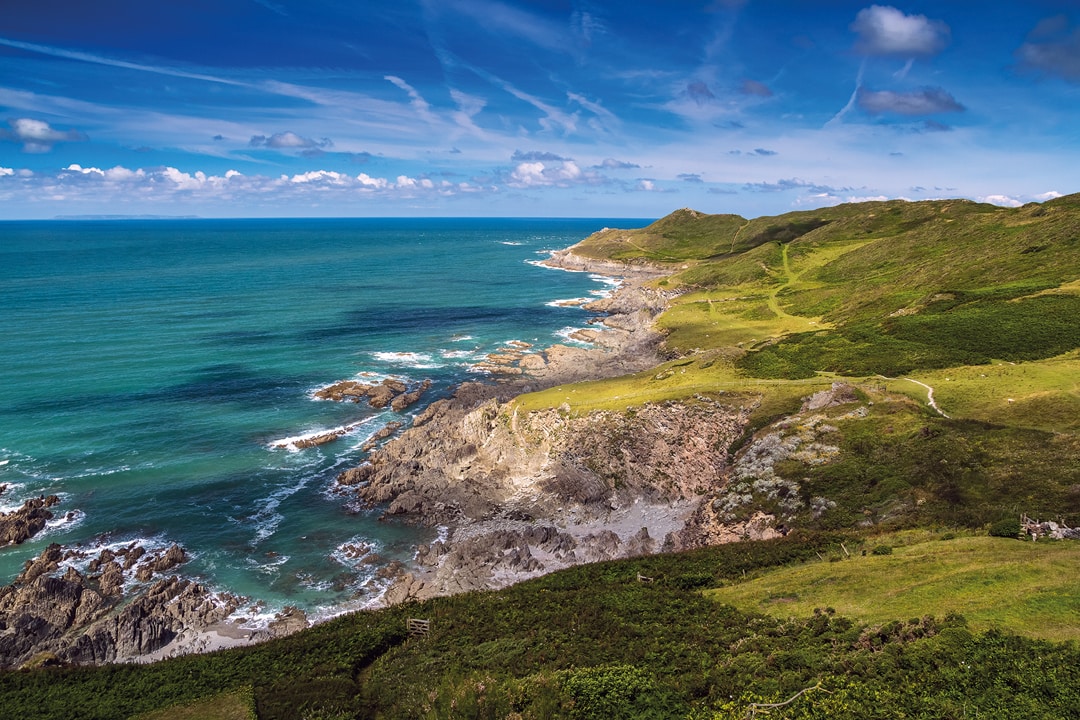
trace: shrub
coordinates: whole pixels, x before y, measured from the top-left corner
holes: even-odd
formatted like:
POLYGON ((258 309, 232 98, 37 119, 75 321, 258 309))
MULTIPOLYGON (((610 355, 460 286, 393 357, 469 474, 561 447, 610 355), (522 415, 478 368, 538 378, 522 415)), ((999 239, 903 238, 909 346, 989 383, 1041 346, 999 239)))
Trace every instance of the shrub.
POLYGON ((883 555, 891 555, 893 552, 893 547, 886 545, 877 545, 873 549, 871 554, 880 556, 883 555))
POLYGON ((1000 520, 992 524, 989 529, 989 535, 995 537, 1016 538, 1019 536, 1021 529, 1019 520, 1012 518, 1000 520))

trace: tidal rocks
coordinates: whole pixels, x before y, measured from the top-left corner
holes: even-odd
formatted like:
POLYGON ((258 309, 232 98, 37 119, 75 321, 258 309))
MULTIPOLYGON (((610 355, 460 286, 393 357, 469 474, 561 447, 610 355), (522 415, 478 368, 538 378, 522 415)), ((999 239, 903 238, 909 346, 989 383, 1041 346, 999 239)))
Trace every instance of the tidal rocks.
POLYGON ((95 555, 79 549, 67 549, 52 543, 36 558, 29 561, 13 583, 0 589, 0 667, 16 667, 45 652, 64 662, 97 664, 133 658, 160 650, 186 630, 204 628, 224 620, 240 606, 240 598, 213 593, 194 581, 161 576, 186 560, 186 552, 177 545, 152 551, 134 543, 114 551, 106 548, 95 555))
POLYGON ((367 384, 352 380, 342 381, 315 391, 314 397, 339 402, 347 401, 358 402, 366 398, 372 408, 380 409, 389 406, 399 412, 418 401, 423 394, 432 386, 429 378, 411 391, 406 383, 394 378, 388 378, 377 384, 367 384))
POLYGON ((43 496, 26 501, 21 508, 8 513, 0 513, 0 547, 15 544, 20 544, 40 532, 55 515, 48 509, 60 503, 60 498, 55 495, 43 496))

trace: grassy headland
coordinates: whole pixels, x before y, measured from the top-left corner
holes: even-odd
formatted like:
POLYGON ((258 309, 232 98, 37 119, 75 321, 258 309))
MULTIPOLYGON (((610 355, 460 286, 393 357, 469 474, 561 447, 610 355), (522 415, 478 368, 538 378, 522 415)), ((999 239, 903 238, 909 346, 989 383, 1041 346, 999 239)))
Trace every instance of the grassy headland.
POLYGON ((780 702, 788 718, 1078 718, 1080 663, 1075 541, 1028 543, 984 536, 990 523, 1024 513, 1080 525, 1080 195, 1010 210, 963 201, 863 203, 752 220, 681 210, 639 231, 604 230, 574 247, 578 256, 664 266, 671 274, 653 283, 673 296, 657 325, 666 332, 667 363, 639 374, 556 387, 515 399, 517 413, 553 408, 576 415, 721 394, 752 410, 748 430, 732 456, 768 435, 782 443, 801 436, 814 453, 776 453, 717 500, 736 522, 762 511, 782 517, 790 533, 784 538, 576 567, 494 592, 473 593, 345 616, 293 636, 257 646, 139 666, 45 669, 0 674, 0 706, 27 718, 232 717, 282 718, 435 717, 546 718, 744 718, 780 702), (850 403, 802 412, 803 398, 840 381, 852 386, 850 403), (407 617, 431 619, 428 638, 408 638, 407 617), (939 409, 928 405, 929 386, 939 409))

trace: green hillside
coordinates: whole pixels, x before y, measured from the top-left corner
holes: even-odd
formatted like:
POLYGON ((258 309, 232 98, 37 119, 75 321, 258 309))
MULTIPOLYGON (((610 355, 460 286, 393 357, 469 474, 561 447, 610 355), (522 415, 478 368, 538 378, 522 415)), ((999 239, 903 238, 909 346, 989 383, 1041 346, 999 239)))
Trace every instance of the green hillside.
MULTIPOLYGON (((979 628, 997 624, 984 613, 974 627, 959 615, 936 612, 950 601, 950 586, 943 584, 941 597, 915 596, 903 605, 904 615, 885 622, 846 618, 829 605, 791 614, 742 609, 710 595, 777 578, 804 568, 832 575, 882 570, 873 540, 847 535, 804 534, 774 541, 720 546, 686 553, 575 567, 497 592, 474 593, 339 618, 299 634, 257 646, 169 660, 154 664, 25 671, 0 675, 0 708, 18 708, 19 718, 286 718, 334 719, 357 718, 681 718, 738 720, 763 704, 791 701, 782 718, 948 717, 1072 718, 1080 704, 1080 652, 1074 643, 1056 643, 979 628), (405 620, 411 617, 431 620, 429 636, 409 638, 405 620)), ((1042 545, 1012 541, 1014 555, 1048 556, 1042 545)), ((964 539, 937 543, 963 559, 964 539)), ((877 584, 903 592, 900 575, 895 583, 882 578, 877 584)), ((1042 617, 1057 621, 1051 606, 1042 606, 1042 617)), ((1008 605, 999 604, 999 617, 1008 617, 1008 605)))
MULTIPOLYGON (((684 209, 637 231, 606 230, 583 241, 574 251, 594 257, 660 261, 677 272, 657 284, 679 294, 656 324, 667 333, 666 345, 672 356, 721 358, 730 371, 724 378, 703 378, 703 383, 728 383, 822 378, 826 376, 867 377, 935 373, 953 367, 974 367, 1005 363, 1024 364, 1024 403, 1013 399, 1010 424, 1054 430, 1074 428, 1080 388, 1061 374, 1073 375, 1080 337, 1080 195, 1013 209, 956 200, 911 203, 900 201, 862 203, 746 221, 732 215, 705 215, 684 209), (1060 370, 1046 373, 1044 360, 1060 370)), ((1002 413, 966 398, 958 407, 970 419, 1000 421, 1002 413)), ((626 395, 593 383, 589 397, 626 395)), ((992 383, 983 383, 980 392, 996 393, 992 383)), ((697 393, 702 383, 686 382, 697 393)), ((534 408, 544 401, 526 400, 534 408)))

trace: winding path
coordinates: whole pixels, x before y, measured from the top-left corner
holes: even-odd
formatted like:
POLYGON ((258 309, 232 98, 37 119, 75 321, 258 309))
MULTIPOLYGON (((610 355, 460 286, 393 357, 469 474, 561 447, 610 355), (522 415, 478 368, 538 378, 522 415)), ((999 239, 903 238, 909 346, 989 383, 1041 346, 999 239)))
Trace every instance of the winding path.
POLYGON ((905 380, 921 386, 927 390, 927 397, 928 405, 944 418, 951 419, 949 415, 944 412, 937 404, 933 397, 934 391, 933 387, 923 382, 906 377, 896 378, 889 378, 882 375, 877 376, 886 380, 905 380))

